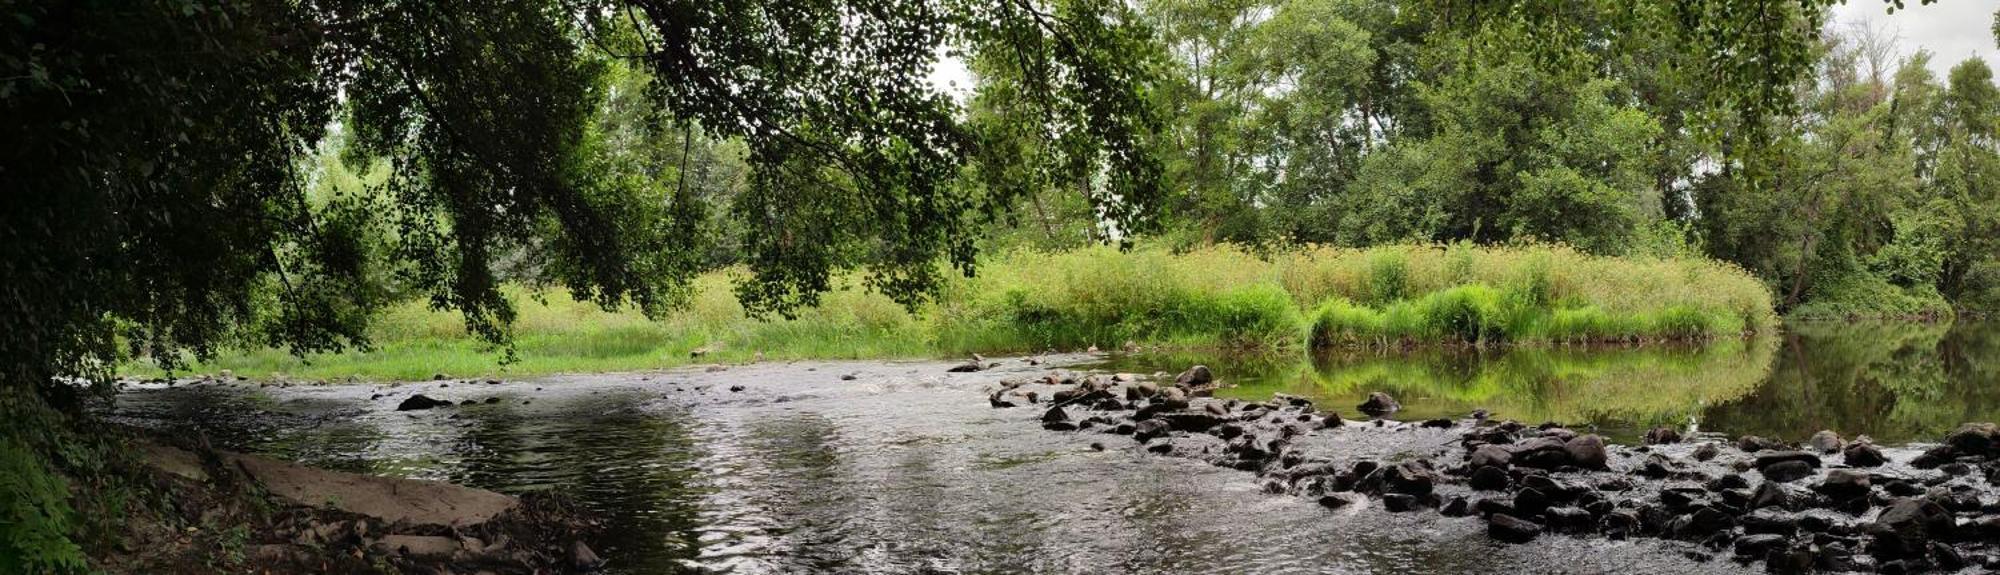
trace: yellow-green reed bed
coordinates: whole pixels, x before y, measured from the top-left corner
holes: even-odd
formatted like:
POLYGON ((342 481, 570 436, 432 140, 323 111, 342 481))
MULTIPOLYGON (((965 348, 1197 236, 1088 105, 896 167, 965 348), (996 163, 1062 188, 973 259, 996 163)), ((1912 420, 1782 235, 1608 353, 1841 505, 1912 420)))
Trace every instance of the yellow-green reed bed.
MULTIPOLYGON (((502 367, 491 349, 466 334, 455 314, 427 310, 418 301, 397 307, 377 321, 373 334, 376 350, 298 359, 277 350, 228 350, 195 371, 230 369, 242 375, 408 379, 443 373, 459 376, 649 369, 698 362, 739 362, 761 355, 769 360, 921 357, 1118 347, 1129 341, 1149 346, 1290 350, 1311 346, 1481 345, 1709 339, 1768 329, 1776 323, 1766 287, 1736 268, 1702 259, 1615 258, 1592 256, 1559 246, 1493 247, 1411 245, 1361 249, 1305 248, 1260 255, 1227 246, 1176 253, 1151 245, 1128 251, 1094 248, 1052 253, 1017 251, 987 257, 975 278, 958 278, 914 313, 857 287, 834 292, 816 309, 803 310, 795 320, 748 319, 729 289, 737 270, 704 275, 689 307, 652 321, 632 311, 609 312, 554 294, 513 293, 521 311, 514 330, 518 362, 502 367)), ((143 375, 157 372, 136 361, 126 371, 143 375)))

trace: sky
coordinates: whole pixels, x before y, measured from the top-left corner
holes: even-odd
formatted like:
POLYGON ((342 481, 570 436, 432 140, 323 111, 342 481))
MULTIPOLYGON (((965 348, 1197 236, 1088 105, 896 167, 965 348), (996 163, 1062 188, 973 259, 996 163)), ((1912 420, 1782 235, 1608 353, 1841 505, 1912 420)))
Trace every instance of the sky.
POLYGON ((1990 64, 2000 65, 2000 48, 1996 47, 1992 30, 1995 9, 2000 9, 2000 0, 1942 0, 1923 6, 1919 0, 1905 0, 1906 8, 1891 14, 1886 13, 1888 4, 1882 0, 1846 0, 1845 4, 1836 6, 1833 11, 1836 26, 1859 24, 1887 32, 1897 41, 1899 52, 1905 56, 1919 49, 1927 49, 1935 54, 1930 66, 1941 80, 1951 67, 1975 55, 1984 59, 1990 64))

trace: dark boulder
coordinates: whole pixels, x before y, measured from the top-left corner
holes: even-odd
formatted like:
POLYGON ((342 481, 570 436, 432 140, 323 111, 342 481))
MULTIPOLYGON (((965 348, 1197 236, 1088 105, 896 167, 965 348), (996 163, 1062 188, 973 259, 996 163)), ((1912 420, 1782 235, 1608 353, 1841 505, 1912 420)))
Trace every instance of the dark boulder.
POLYGON ((1472 514, 1471 506, 1467 498, 1460 496, 1455 496, 1446 502, 1440 509, 1440 514, 1447 517, 1462 517, 1472 514))
POLYGON ((1358 411, 1371 416, 1377 417, 1389 414, 1399 410, 1401 406, 1392 396, 1382 392, 1372 392, 1367 400, 1357 406, 1358 411))
POLYGON ((1176 376, 1175 385, 1185 387, 1199 387, 1208 385, 1214 381, 1211 370, 1206 365, 1194 365, 1176 376))
POLYGON ((1420 424, 1421 428, 1448 429, 1454 426, 1455 422, 1447 418, 1439 418, 1424 421, 1420 424))
POLYGON ((1165 421, 1158 419, 1147 419, 1138 422, 1133 428, 1132 433, 1136 441, 1145 442, 1157 437, 1166 436, 1171 430, 1171 425, 1165 421))
POLYGON ((1761 470, 1772 465, 1783 462, 1792 461, 1800 462, 1811 468, 1819 468, 1821 461, 1817 455, 1809 452, 1792 450, 1794 451, 1774 451, 1758 453, 1754 461, 1754 466, 1761 470))
POLYGON ((421 394, 415 394, 399 403, 396 409, 398 411, 426 410, 438 407, 451 405, 450 401, 437 400, 421 394))
POLYGON ((1469 479, 1468 486, 1475 490, 1490 491, 1505 490, 1511 482, 1509 474, 1499 467, 1483 466, 1475 469, 1469 479))
POLYGON ((1846 447, 1843 451, 1843 463, 1851 467, 1876 467, 1887 463, 1887 459, 1880 449, 1866 441, 1856 441, 1846 447))
POLYGON ((1509 460, 1514 465, 1544 469, 1555 469, 1569 464, 1570 458, 1564 442, 1553 438, 1542 437, 1525 440, 1507 447, 1511 454, 1509 460))
POLYGON ((1644 434, 1643 439, 1644 444, 1649 445, 1669 444, 1680 443, 1683 439, 1681 435, 1677 430, 1668 427, 1658 426, 1649 430, 1644 434))
POLYGON ((1807 445, 1814 451, 1820 453, 1833 453, 1839 451, 1845 443, 1838 434, 1830 430, 1822 430, 1812 435, 1807 441, 1807 445))
POLYGON ((1203 432, 1222 424, 1226 420, 1213 414, 1205 412, 1176 412, 1159 415, 1159 418, 1165 420, 1174 431, 1203 432))
POLYGON ((1788 542, 1788 538, 1782 535, 1766 533, 1747 535, 1737 538, 1734 543, 1734 553, 1739 556, 1752 557, 1762 557, 1771 549, 1784 547, 1788 542))
POLYGON ((1320 497, 1318 501, 1320 505, 1330 508, 1343 508, 1358 502, 1362 500, 1359 495, 1349 492, 1336 492, 1320 497))
POLYGON ((1791 507, 1794 501, 1793 495, 1777 481, 1765 481, 1756 488, 1747 502, 1747 507, 1753 510, 1769 507, 1775 507, 1781 509, 1787 509, 1791 507))
POLYGON ((1381 496, 1382 505, 1384 509, 1390 512, 1404 512, 1413 510, 1417 508, 1419 499, 1413 495, 1398 493, 1389 493, 1381 496))
POLYGON ((1555 531, 1569 533, 1584 533, 1592 530, 1596 519, 1586 510, 1572 506, 1551 507, 1542 513, 1548 527, 1555 531))
POLYGON ((947 372, 957 373, 976 372, 983 370, 985 367, 980 361, 973 360, 948 368, 947 372))
POLYGON ((1430 495, 1434 488, 1434 474, 1431 469, 1420 461, 1404 461, 1389 469, 1384 478, 1384 487, 1388 492, 1419 496, 1430 495))
POLYGON ((1873 536, 1872 549, 1884 559, 1911 556, 1921 556, 1926 550, 1931 539, 1947 537, 1954 526, 1955 520, 1950 512, 1933 502, 1914 498, 1903 498, 1890 503, 1867 529, 1873 536))
POLYGON ((1771 450, 1783 450, 1787 447, 1780 442, 1762 437, 1750 435, 1740 437, 1737 441, 1737 446, 1740 450, 1753 453, 1758 451, 1771 450))
POLYGON ((1703 443, 1692 452, 1692 456, 1695 460, 1704 462, 1712 460, 1720 454, 1720 448, 1714 443, 1703 443))
POLYGON ((1847 469, 1835 469, 1830 471, 1825 479, 1813 489, 1831 498, 1837 500, 1845 500, 1868 496, 1871 491, 1871 483, 1869 475, 1863 472, 1847 469))
POLYGON ((1538 524, 1506 514, 1492 514, 1488 520, 1488 536, 1502 542, 1518 544, 1530 542, 1541 534, 1542 526, 1538 524))
POLYGON ((1487 444, 1474 449, 1468 458, 1469 464, 1475 468, 1484 467, 1495 467, 1503 469, 1509 466, 1513 453, 1508 449, 1502 446, 1487 444))
POLYGON ((1568 464, 1586 469, 1597 470, 1608 469, 1608 458, 1605 441, 1600 437, 1594 434, 1587 434, 1568 440, 1564 445, 1564 450, 1569 459, 1568 464))
POLYGON ((1778 482, 1791 482, 1813 475, 1812 466, 1803 461, 1795 460, 1785 460, 1758 468, 1767 480, 1778 482))
POLYGON ((2000 445, 2000 427, 1992 423, 1966 423, 1946 436, 1944 444, 1949 445, 1959 454, 1967 455, 1988 456, 1994 451, 1996 445, 2000 445))

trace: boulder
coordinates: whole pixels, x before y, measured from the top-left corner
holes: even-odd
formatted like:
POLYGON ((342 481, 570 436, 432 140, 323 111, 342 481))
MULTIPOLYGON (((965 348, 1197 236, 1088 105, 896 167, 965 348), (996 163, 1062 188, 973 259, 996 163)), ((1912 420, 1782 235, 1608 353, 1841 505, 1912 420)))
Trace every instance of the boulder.
POLYGON ((1681 435, 1678 431, 1668 427, 1660 426, 1655 426, 1644 434, 1643 439, 1644 444, 1649 445, 1669 444, 1680 443, 1683 439, 1681 435))
POLYGON ((1779 482, 1791 482, 1813 475, 1812 466, 1802 461, 1796 460, 1786 460, 1758 468, 1767 480, 1779 482))
POLYGON ((1836 469, 1830 471, 1825 479, 1813 489, 1835 500, 1846 500, 1867 496, 1871 491, 1871 484, 1869 474, 1849 469, 1836 469))
POLYGON ((1204 365, 1194 365, 1178 375, 1175 381, 1176 386, 1189 387, 1196 387, 1205 386, 1213 382, 1213 377, 1209 368, 1204 365))
POLYGON ((1431 494, 1434 488, 1434 473, 1421 461, 1412 460, 1403 462, 1389 469, 1384 478, 1384 487, 1388 492, 1419 496, 1425 496, 1431 494))
POLYGON ((1741 450, 1747 452, 1754 452, 1766 450, 1782 450, 1786 448, 1783 444, 1774 440, 1752 435, 1741 436, 1737 441, 1737 447, 1741 450))
POLYGON ((1880 449, 1866 441, 1856 441, 1846 447, 1843 451, 1843 464, 1852 467, 1877 467, 1885 464, 1889 461, 1880 449))
POLYGON ((1793 503, 1793 495, 1777 481, 1764 481, 1750 496, 1747 507, 1753 510, 1769 507, 1784 509, 1790 508, 1793 503))
POLYGON ((573 569, 580 572, 587 572, 596 570, 605 564, 605 560, 600 557, 581 541, 574 541, 571 547, 570 554, 570 564, 573 569))
POLYGON ((1506 514, 1493 514, 1488 519, 1488 536, 1502 542, 1518 544, 1530 542, 1542 533, 1542 526, 1538 524, 1506 514))
POLYGON ((1889 504, 1867 528, 1874 538, 1872 548, 1880 556, 1887 558, 1923 555, 1932 539, 1949 535, 1955 521, 1951 513, 1935 503, 1923 499, 1901 498, 1889 504))
POLYGON ((1393 513, 1410 511, 1418 508, 1418 498, 1412 495, 1399 493, 1389 493, 1381 496, 1382 505, 1385 510, 1393 513))
POLYGON ((1132 433, 1136 441, 1145 442, 1157 437, 1166 436, 1171 430, 1171 425, 1165 421, 1158 419, 1147 419, 1138 422, 1134 427, 1132 433))
POLYGON ((1810 468, 1816 468, 1820 466, 1820 459, 1816 454, 1804 451, 1771 451, 1757 454, 1753 464, 1760 470, 1778 463, 1790 461, 1796 461, 1804 464, 1810 468))
POLYGON ((1765 533, 1747 535, 1737 538, 1734 543, 1734 553, 1739 556, 1758 558, 1762 557, 1773 548, 1783 548, 1789 539, 1781 535, 1765 533))
POLYGON ((1365 401, 1357 406, 1358 411, 1368 415, 1377 417, 1389 414, 1399 410, 1401 406, 1392 396, 1382 392, 1372 392, 1365 401))
POLYGON ((1506 468, 1511 461, 1512 453, 1509 449, 1498 445, 1486 444, 1474 449, 1469 456, 1469 464, 1475 468, 1488 467, 1506 468))
POLYGON ((1564 445, 1564 449, 1571 465, 1586 469, 1599 470, 1608 469, 1608 458, 1605 441, 1600 437, 1594 434, 1587 434, 1568 440, 1564 445))
POLYGON ((396 409, 398 411, 426 410, 438 407, 451 405, 450 401, 437 400, 421 394, 415 394, 399 403, 396 409))
POLYGON ((1821 430, 1810 437, 1807 444, 1813 451, 1820 453, 1832 453, 1840 451, 1845 442, 1838 434, 1830 430, 1821 430))
POLYGON ((1703 443, 1692 452, 1692 456, 1695 460, 1704 462, 1712 460, 1720 454, 1720 448, 1714 443, 1703 443))
POLYGON ((1490 491, 1505 490, 1511 482, 1509 474, 1499 467, 1483 466, 1474 470, 1468 482, 1468 486, 1475 490, 1490 491))
POLYGON ((954 373, 977 372, 985 369, 985 365, 976 360, 973 360, 950 367, 945 371, 954 373))
POLYGON ((1968 455, 1989 456, 2000 442, 2000 427, 1992 423, 1966 423, 1945 437, 1944 444, 1949 445, 1958 453, 1968 455))

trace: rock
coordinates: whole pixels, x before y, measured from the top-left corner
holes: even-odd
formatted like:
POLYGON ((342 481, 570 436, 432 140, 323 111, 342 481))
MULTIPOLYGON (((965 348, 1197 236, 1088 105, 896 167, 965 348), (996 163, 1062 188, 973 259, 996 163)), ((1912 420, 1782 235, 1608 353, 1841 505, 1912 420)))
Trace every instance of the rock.
POLYGON ((1438 418, 1425 421, 1421 423, 1421 427, 1425 428, 1444 429, 1448 429, 1454 426, 1455 422, 1447 418, 1438 418))
POLYGON ((1044 422, 1069 421, 1071 417, 1060 407, 1052 407, 1044 413, 1040 420, 1044 422))
POLYGON ((1553 438, 1542 437, 1525 440, 1508 446, 1510 453, 1510 462, 1515 465, 1545 469, 1555 469, 1569 464, 1569 455, 1564 442, 1553 438))
POLYGON ((1513 453, 1507 448, 1497 445, 1488 444, 1479 446, 1469 456, 1469 464, 1475 468, 1486 467, 1495 467, 1503 469, 1509 466, 1513 453))
POLYGON ((1876 467, 1887 463, 1887 459, 1880 449, 1866 441, 1856 441, 1846 447, 1843 451, 1843 463, 1851 467, 1876 467))
POLYGON ((1483 466, 1475 469, 1468 482, 1468 486, 1475 490, 1490 491, 1505 490, 1511 482, 1510 476, 1501 467, 1483 466))
POLYGON ((1782 509, 1789 509, 1793 502, 1793 496, 1777 481, 1765 481, 1757 487, 1750 497, 1747 506, 1753 510, 1768 507, 1776 507, 1782 509))
POLYGON ((1461 517, 1470 515, 1471 511, 1471 507, 1469 502, 1464 496, 1456 496, 1445 503, 1440 509, 1440 514, 1449 517, 1461 517))
POLYGON ((1526 543, 1538 537, 1542 531, 1542 526, 1538 524, 1506 514, 1493 514, 1488 519, 1488 536, 1502 542, 1518 544, 1526 543))
POLYGON ((1389 469, 1384 479, 1384 486, 1389 492, 1418 496, 1425 496, 1431 494, 1434 488, 1434 473, 1422 462, 1413 460, 1403 462, 1389 469))
POLYGON ((1205 386, 1213 382, 1213 377, 1209 368, 1204 365, 1194 365, 1176 376, 1175 382, 1176 386, 1187 387, 1196 387, 1205 386))
POLYGON ((1588 434, 1571 439, 1565 443, 1564 449, 1569 459, 1570 464, 1584 469, 1599 470, 1608 469, 1608 457, 1606 451, 1606 444, 1602 438, 1594 434, 1588 434))
POLYGON ((1988 456, 2000 442, 1995 440, 2000 437, 2000 427, 1992 423, 1966 423, 1945 437, 1944 444, 1950 445, 1958 454, 1988 456))
POLYGON ((1762 437, 1746 435, 1741 437, 1737 441, 1737 446, 1740 450, 1753 453, 1758 451, 1769 450, 1782 450, 1786 448, 1782 443, 1762 437))
POLYGON ((1660 426, 1655 426, 1644 434, 1643 439, 1644 444, 1649 445, 1669 444, 1680 443, 1683 439, 1681 435, 1678 431, 1668 427, 1660 426))
POLYGON ((843 381, 852 381, 858 379, 858 374, 843 374, 838 378, 843 381))
POLYGON ((1840 451, 1844 442, 1838 434, 1830 430, 1821 430, 1810 437, 1807 443, 1810 448, 1819 453, 1832 453, 1840 451))
POLYGON ((1141 382, 1135 382, 1127 385, 1125 389, 1125 396, 1128 401, 1136 401, 1148 399, 1158 394, 1159 390, 1157 386, 1151 383, 1141 382))
POLYGON ((1948 535, 1956 522, 1950 512, 1933 502, 1914 498, 1901 498, 1888 505, 1868 528, 1874 539, 1873 548, 1877 554, 1886 558, 1921 555, 1926 551, 1930 540, 1948 535))
POLYGON ((1045 430, 1056 431, 1073 431, 1079 429, 1079 425, 1075 422, 1064 420, 1062 421, 1043 421, 1042 426, 1045 430))
POLYGON ((1737 538, 1734 544, 1735 555, 1749 557, 1762 557, 1770 550, 1774 548, 1783 547, 1788 541, 1787 537, 1775 534, 1753 534, 1737 538))
POLYGON ((427 410, 442 406, 448 406, 452 404, 447 401, 437 400, 421 394, 415 394, 399 403, 396 409, 398 411, 427 410))
POLYGON ((448 537, 436 536, 402 535, 385 535, 369 546, 377 552, 385 554, 396 554, 411 558, 422 559, 449 559, 460 547, 458 542, 448 537))
POLYGON ((1225 422, 1223 418, 1207 412, 1173 412, 1159 415, 1159 419, 1167 421, 1171 429, 1176 431, 1197 432, 1204 432, 1225 422))
POLYGON ((1820 466, 1820 459, 1816 454, 1804 451, 1773 451, 1758 454, 1754 461, 1754 466, 1761 470, 1772 465, 1783 462, 1792 461, 1800 462, 1811 468, 1816 468, 1820 466))
POLYGON ((1371 392, 1367 400, 1357 406, 1358 411, 1371 416, 1377 417, 1389 414, 1399 410, 1401 406, 1392 396, 1382 392, 1371 392))
POLYGON ((947 372, 957 373, 976 372, 983 370, 986 367, 980 362, 975 360, 956 365, 947 369, 947 372))
POLYGON ((1017 407, 1015 403, 1003 399, 1003 392, 996 391, 989 395, 989 405, 993 408, 1010 408, 1017 407))
POLYGON ((1390 512, 1404 512, 1412 510, 1417 507, 1418 498, 1412 495, 1399 493, 1389 493, 1381 496, 1382 505, 1384 509, 1390 512))
POLYGON ((1779 482, 1791 482, 1813 475, 1812 466, 1802 461, 1796 460, 1785 460, 1764 467, 1760 467, 1760 471, 1767 480, 1779 482))
POLYGON ((1590 531, 1594 523, 1594 519, 1589 512, 1577 507, 1568 506, 1550 508, 1544 511, 1543 515, 1547 525, 1551 529, 1559 532, 1572 533, 1582 533, 1590 531))
POLYGON ((1692 456, 1695 460, 1704 462, 1712 460, 1720 454, 1720 448, 1714 443, 1704 443, 1696 448, 1692 453, 1692 456))
POLYGON ((604 565, 605 560, 600 557, 581 541, 574 541, 570 550, 570 566, 577 571, 593 571, 604 565))
POLYGON ((1134 426, 1133 433, 1135 440, 1145 442, 1151 439, 1164 436, 1171 431, 1171 425, 1161 419, 1147 419, 1139 422, 1134 426))
POLYGON ((1827 476, 1814 490, 1837 500, 1846 500, 1867 496, 1871 491, 1871 484, 1869 475, 1863 472, 1847 469, 1836 469, 1830 471, 1827 476))
POLYGON ((1318 501, 1320 505, 1330 508, 1340 508, 1348 506, 1360 501, 1360 497, 1354 493, 1346 492, 1337 492, 1320 497, 1318 501))

